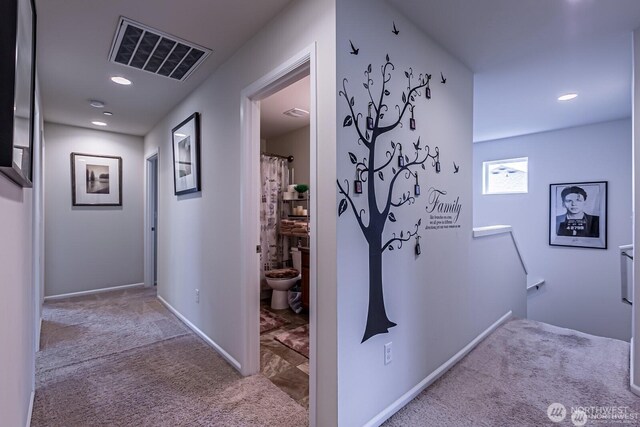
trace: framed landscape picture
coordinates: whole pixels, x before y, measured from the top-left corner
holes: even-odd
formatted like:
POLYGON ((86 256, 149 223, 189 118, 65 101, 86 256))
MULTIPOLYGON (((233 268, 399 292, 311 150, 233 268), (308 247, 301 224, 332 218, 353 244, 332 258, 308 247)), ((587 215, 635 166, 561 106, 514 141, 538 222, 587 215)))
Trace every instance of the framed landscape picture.
POLYGON ((600 182, 590 182, 555 184, 550 184, 549 245, 604 249, 607 249, 607 181, 600 182))
POLYGON ((122 158, 113 156, 95 155, 76 153, 71 153, 72 187, 72 202, 73 206, 122 206, 122 158))
POLYGON ((200 191, 200 132, 199 113, 195 113, 171 130, 172 131, 174 170, 174 191, 176 195, 185 194, 200 191))

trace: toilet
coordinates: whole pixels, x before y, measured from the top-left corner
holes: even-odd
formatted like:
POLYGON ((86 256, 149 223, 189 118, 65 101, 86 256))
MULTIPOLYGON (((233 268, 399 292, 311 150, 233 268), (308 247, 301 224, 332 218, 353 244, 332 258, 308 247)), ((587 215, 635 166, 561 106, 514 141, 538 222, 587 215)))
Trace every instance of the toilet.
POLYGON ((265 272, 265 279, 267 283, 273 290, 271 301, 271 308, 279 310, 286 309, 289 307, 288 300, 288 295, 287 291, 298 281, 302 278, 299 270, 290 268, 282 269, 272 270, 265 272))

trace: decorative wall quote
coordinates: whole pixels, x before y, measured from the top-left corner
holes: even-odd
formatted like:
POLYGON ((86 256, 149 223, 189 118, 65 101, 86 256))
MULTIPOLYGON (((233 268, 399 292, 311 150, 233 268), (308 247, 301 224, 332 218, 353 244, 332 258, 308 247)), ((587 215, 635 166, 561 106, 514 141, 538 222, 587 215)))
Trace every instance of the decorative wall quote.
POLYGON ((426 230, 432 230, 453 229, 462 227, 458 223, 462 206, 459 195, 455 199, 447 198, 447 191, 431 187, 427 194, 427 202, 426 211, 429 215, 426 226, 426 230))

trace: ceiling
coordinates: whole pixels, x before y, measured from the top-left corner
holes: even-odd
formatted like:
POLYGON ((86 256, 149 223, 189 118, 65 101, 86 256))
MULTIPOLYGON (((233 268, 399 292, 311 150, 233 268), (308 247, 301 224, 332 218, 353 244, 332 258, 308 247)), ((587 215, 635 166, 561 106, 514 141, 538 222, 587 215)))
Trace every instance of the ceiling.
POLYGON ((310 77, 308 76, 290 85, 261 101, 260 110, 260 130, 261 138, 266 139, 273 138, 303 127, 308 126, 310 122, 309 115, 302 117, 290 117, 282 113, 293 108, 298 108, 306 111, 310 111, 310 77))
MULTIPOLYGON (((387 0, 474 72, 474 141, 481 141, 629 117, 631 113, 631 30, 640 27, 640 0, 387 0), (557 102, 557 96, 570 91, 579 92, 578 99, 564 103, 557 102)), ((143 136, 163 117, 283 8, 291 0, 120 0, 98 1, 76 0, 36 0, 38 15, 38 61, 45 120, 83 127, 92 127, 92 119, 108 122, 107 130, 143 136), (120 15, 213 50, 213 54, 183 83, 109 62, 108 55, 120 15), (89 106, 89 99, 100 99, 114 115, 106 118, 101 111, 89 106), (122 75, 134 81, 131 87, 117 86, 108 80, 111 75, 122 75)))
POLYGON ((628 117, 631 113, 631 32, 640 26, 640 0, 387 0, 441 45, 468 66, 474 73, 474 141, 483 141, 628 117), (557 101, 558 96, 568 92, 578 92, 578 98, 564 103, 557 101))
POLYGON ((38 19, 38 69, 45 120, 59 123, 84 127, 94 127, 90 121, 99 120, 109 123, 105 130, 143 136, 178 103, 190 93, 284 7, 291 0, 104 0, 98 1, 76 0, 36 0, 38 19), (108 57, 118 21, 121 15, 170 34, 213 50, 212 54, 186 81, 181 82, 109 62, 108 57), (99 110, 88 105, 91 98, 105 102, 105 110, 113 112, 113 116, 107 117, 99 110), (127 87, 114 84, 108 78, 113 75, 122 75, 134 83, 127 87))

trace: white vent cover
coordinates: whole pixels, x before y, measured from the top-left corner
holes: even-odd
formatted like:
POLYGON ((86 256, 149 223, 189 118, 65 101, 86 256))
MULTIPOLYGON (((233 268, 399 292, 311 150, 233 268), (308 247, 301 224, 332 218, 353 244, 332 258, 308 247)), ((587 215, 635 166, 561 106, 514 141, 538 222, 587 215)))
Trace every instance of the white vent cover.
POLYGON ((309 115, 309 112, 305 110, 298 108, 293 108, 283 112, 283 114, 292 117, 296 118, 305 117, 309 115))
POLYGON ((180 81, 184 81, 212 52, 211 50, 149 27, 124 17, 120 18, 109 56, 109 61, 180 81))

